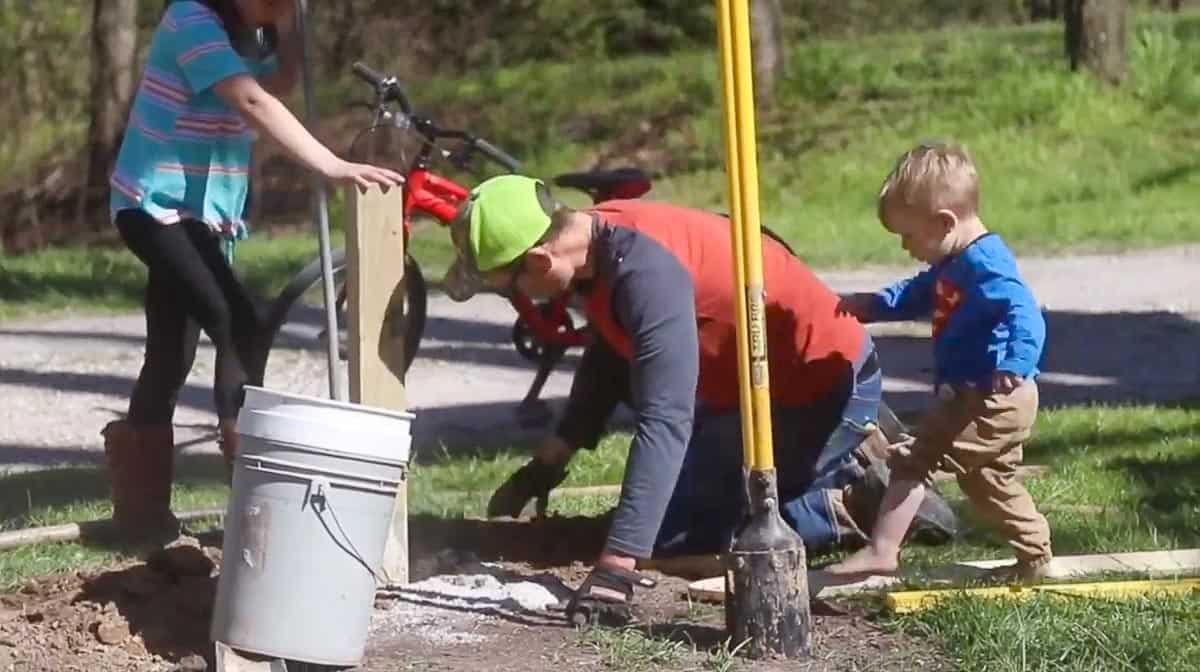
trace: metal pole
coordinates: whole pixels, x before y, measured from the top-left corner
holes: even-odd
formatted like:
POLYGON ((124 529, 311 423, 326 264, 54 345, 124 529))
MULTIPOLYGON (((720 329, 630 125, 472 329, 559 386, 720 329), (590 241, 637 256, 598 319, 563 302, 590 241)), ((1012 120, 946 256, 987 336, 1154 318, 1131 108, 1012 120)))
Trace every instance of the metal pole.
POLYGON ((740 361, 738 369, 749 510, 726 556, 726 621, 735 645, 747 644, 746 650, 752 658, 807 656, 811 623, 804 542, 781 518, 773 453, 756 146, 748 0, 717 0, 719 43, 721 51, 727 159, 730 189, 735 279, 745 296, 738 296, 737 338, 740 361))
MULTIPOLYGON (((316 216, 318 228, 327 339, 328 384, 330 397, 343 402, 347 397, 339 382, 339 337, 336 312, 336 291, 333 278, 327 196, 324 181, 320 175, 314 175, 313 186, 316 196, 316 216)), ((310 130, 315 128, 317 115, 310 56, 311 36, 309 28, 308 0, 298 0, 297 16, 302 43, 303 80, 306 112, 306 122, 310 130)))

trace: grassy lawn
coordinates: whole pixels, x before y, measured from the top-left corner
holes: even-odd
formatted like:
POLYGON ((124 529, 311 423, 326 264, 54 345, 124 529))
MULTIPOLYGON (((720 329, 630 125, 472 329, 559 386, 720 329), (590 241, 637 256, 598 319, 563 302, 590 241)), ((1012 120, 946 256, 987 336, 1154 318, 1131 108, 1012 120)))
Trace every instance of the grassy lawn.
MULTIPOLYGON (((829 267, 904 260, 902 250, 880 228, 874 216, 874 194, 895 156, 919 139, 950 136, 965 142, 982 165, 984 219, 1024 254, 1051 254, 1066 249, 1111 249, 1200 241, 1192 197, 1200 183, 1200 76, 1200 13, 1140 16, 1131 35, 1129 84, 1109 90, 1067 71, 1057 25, 878 35, 858 40, 795 40, 775 105, 758 113, 761 198, 764 222, 783 234, 811 264, 829 267)), ((721 128, 721 89, 714 52, 696 51, 663 56, 561 63, 529 63, 479 70, 464 78, 432 78, 412 87, 413 104, 453 124, 467 126, 525 160, 528 173, 546 176, 603 162, 647 165, 660 172, 653 198, 724 210, 726 199, 721 128)), ((129 310, 139 306, 141 268, 129 253, 69 249, 0 260, 0 319, 52 310, 129 310)), ((268 239, 263 235, 244 246, 237 265, 253 286, 268 293, 318 252, 314 234, 268 239)), ((431 280, 440 277, 450 253, 445 233, 435 229, 416 236, 413 248, 431 280)), ((326 116, 341 112, 346 101, 362 97, 362 84, 349 75, 323 83, 318 95, 326 116)), ((335 206, 330 218, 340 225, 343 209, 335 206)), ((581 204, 579 194, 564 194, 570 203, 581 204)))
MULTIPOLYGON (((1183 548, 1200 545, 1200 408, 1132 406, 1070 408, 1045 412, 1028 452, 1027 463, 1049 465, 1050 472, 1028 483, 1051 523, 1057 555, 1183 548), (1071 509, 1080 505, 1103 508, 1102 514, 1071 509)), ((970 670, 1183 670, 1200 654, 1200 596, 1111 602, 1093 599, 1042 597, 1019 605, 965 599, 951 601, 929 612, 908 616, 881 615, 885 625, 931 636, 970 670)), ((481 516, 488 495, 511 471, 528 459, 525 450, 465 452, 445 450, 419 455, 410 480, 410 511, 445 516, 481 516)), ((93 469, 71 469, 9 476, 0 481, 0 530, 97 518, 107 514, 106 488, 102 473, 93 469)), ((72 544, 35 546, 0 554, 0 589, 10 588, 30 576, 112 561, 113 552, 72 544)), ((911 565, 930 565, 956 560, 1007 557, 1009 553, 993 534, 978 526, 952 487, 947 494, 971 527, 959 541, 943 547, 910 546, 904 559, 911 565)), ((182 460, 175 500, 176 509, 222 506, 227 494, 216 459, 197 457, 182 460)), ((617 434, 606 439, 596 451, 579 453, 564 486, 619 484, 629 436, 617 434)), ((615 504, 612 497, 552 497, 551 510, 566 514, 601 514, 615 504)))

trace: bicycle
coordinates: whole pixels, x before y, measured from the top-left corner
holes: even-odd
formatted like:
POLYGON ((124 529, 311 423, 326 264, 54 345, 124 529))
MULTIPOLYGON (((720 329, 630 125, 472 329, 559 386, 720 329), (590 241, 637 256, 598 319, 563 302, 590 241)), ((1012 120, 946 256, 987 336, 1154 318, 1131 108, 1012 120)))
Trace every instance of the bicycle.
MULTIPOLYGON (((372 122, 355 137, 354 144, 383 129, 415 130, 421 142, 420 149, 403 170, 407 180, 404 188, 405 298, 397 324, 402 324, 404 338, 403 369, 405 375, 418 354, 425 327, 428 304, 428 286, 419 262, 409 253, 414 214, 424 214, 448 227, 458 213, 460 204, 468 197, 469 188, 430 170, 434 159, 439 157, 458 169, 466 169, 478 153, 512 173, 520 172, 521 163, 499 147, 465 130, 440 127, 433 119, 415 113, 397 77, 382 75, 363 63, 354 63, 351 70, 374 89, 374 102, 362 105, 371 109, 372 122), (438 143, 444 139, 460 142, 458 151, 443 150, 438 143)), ((533 382, 517 410, 518 421, 524 426, 542 426, 551 418, 549 407, 539 397, 549 375, 570 348, 585 346, 592 336, 586 325, 576 326, 569 310, 570 295, 541 304, 516 291, 506 297, 517 313, 510 336, 517 353, 538 366, 533 382)), ((619 169, 566 173, 555 176, 551 182, 560 187, 577 189, 588 194, 594 203, 617 198, 637 198, 651 190, 651 179, 640 169, 627 167, 619 169)), ((316 258, 295 274, 269 308, 267 323, 268 351, 300 297, 322 284, 321 261, 316 258)), ((330 251, 336 287, 337 322, 340 334, 346 323, 345 249, 330 251)))

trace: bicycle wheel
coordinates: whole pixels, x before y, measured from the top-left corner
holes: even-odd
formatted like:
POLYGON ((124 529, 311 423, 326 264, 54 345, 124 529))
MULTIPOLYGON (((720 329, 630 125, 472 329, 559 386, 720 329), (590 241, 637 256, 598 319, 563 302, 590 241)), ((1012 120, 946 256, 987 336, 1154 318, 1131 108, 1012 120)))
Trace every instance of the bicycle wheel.
MULTIPOLYGON (((266 327, 271 339, 271 349, 281 348, 281 341, 293 347, 324 351, 326 326, 321 261, 319 257, 307 265, 292 278, 271 305, 266 327)), ((404 339, 403 368, 406 375, 418 352, 427 317, 427 285, 419 264, 412 256, 405 254, 405 300, 398 323, 402 325, 404 339)), ((342 360, 348 359, 348 324, 345 250, 336 248, 330 253, 336 294, 335 310, 338 328, 339 356, 342 360)))

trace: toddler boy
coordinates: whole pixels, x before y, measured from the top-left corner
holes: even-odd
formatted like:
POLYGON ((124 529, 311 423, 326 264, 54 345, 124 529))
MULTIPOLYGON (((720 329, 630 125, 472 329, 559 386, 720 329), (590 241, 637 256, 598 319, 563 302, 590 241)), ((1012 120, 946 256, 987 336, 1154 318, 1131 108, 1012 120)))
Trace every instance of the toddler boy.
POLYGON ((864 321, 906 320, 931 315, 934 344, 936 402, 921 420, 914 445, 892 457, 892 477, 867 546, 826 571, 839 574, 886 574, 897 570, 900 547, 934 472, 943 468, 955 473, 962 490, 983 517, 996 526, 1015 551, 1018 563, 1002 572, 1027 582, 1044 578, 1051 555, 1049 526, 1016 476, 1024 442, 1029 438, 1037 414, 1038 390, 1035 380, 1045 340, 1045 322, 1031 292, 1019 274, 1014 256, 998 235, 987 231, 979 216, 979 179, 975 164, 964 148, 953 144, 923 144, 905 153, 885 180, 878 201, 878 216, 886 229, 900 237, 902 247, 918 260, 931 265, 927 270, 873 294, 854 294, 844 298, 841 308, 864 321))

